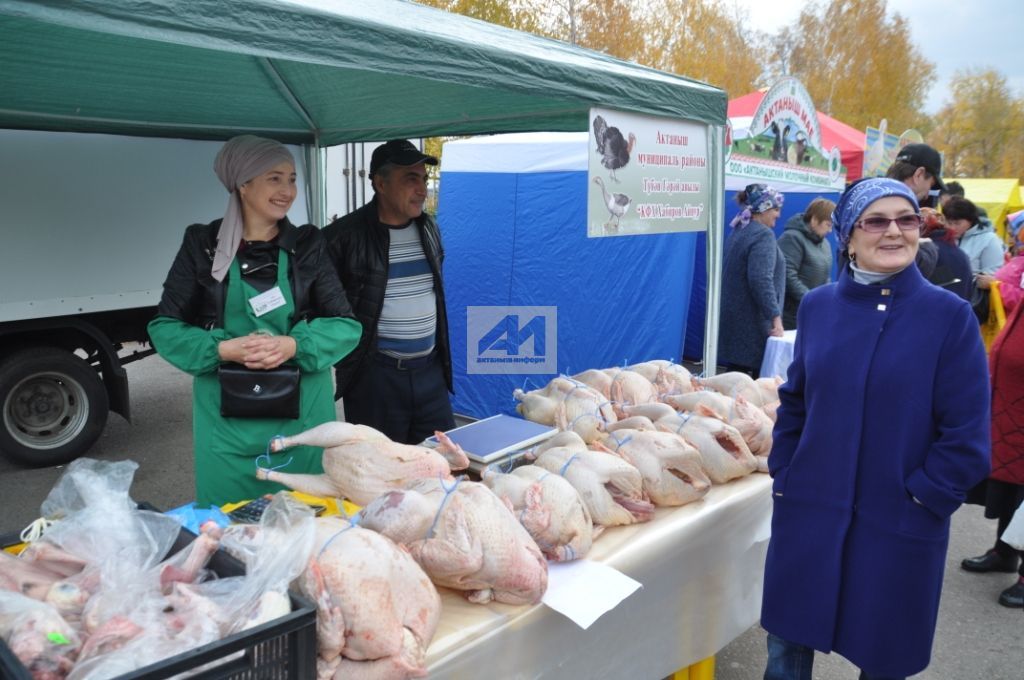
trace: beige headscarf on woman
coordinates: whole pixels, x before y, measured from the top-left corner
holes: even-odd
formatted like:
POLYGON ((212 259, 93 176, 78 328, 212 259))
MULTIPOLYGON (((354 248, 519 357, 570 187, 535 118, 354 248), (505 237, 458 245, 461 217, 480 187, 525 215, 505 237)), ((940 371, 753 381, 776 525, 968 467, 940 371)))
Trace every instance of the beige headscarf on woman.
POLYGON ((242 207, 238 189, 242 185, 286 160, 294 165, 294 159, 290 151, 278 141, 250 135, 242 135, 231 139, 219 150, 214 163, 215 173, 230 194, 227 208, 218 233, 218 240, 212 268, 212 277, 219 282, 223 280, 236 254, 242 238, 243 228, 242 207))

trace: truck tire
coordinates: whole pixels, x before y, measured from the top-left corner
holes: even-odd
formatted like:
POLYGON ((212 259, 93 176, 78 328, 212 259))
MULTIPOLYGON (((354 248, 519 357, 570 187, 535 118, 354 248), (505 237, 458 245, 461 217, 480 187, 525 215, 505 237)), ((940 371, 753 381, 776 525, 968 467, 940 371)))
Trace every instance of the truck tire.
POLYGON ((33 467, 51 466, 67 462, 85 453, 96 441, 104 429, 108 415, 108 397, 100 376, 87 362, 70 352, 54 348, 34 348, 16 352, 0 363, 0 451, 11 458, 33 467))

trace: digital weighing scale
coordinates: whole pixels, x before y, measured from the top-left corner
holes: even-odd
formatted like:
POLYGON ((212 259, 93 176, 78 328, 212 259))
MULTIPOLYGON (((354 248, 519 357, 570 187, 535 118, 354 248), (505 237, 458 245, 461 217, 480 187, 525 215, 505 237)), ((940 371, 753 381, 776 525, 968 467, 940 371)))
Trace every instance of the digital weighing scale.
MULTIPOLYGON (((558 432, 557 428, 539 424, 509 415, 500 414, 469 423, 445 433, 462 448, 471 461, 470 470, 478 472, 490 464, 508 459, 514 460, 528 448, 549 438, 558 432)), ((436 437, 429 437, 424 444, 433 447, 437 446, 436 437)))

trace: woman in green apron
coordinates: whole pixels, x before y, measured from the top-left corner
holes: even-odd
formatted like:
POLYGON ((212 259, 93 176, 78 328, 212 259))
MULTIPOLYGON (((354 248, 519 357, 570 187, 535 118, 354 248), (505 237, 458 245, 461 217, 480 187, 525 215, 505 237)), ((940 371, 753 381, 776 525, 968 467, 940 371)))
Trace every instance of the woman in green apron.
POLYGON ((267 455, 268 443, 274 436, 294 434, 336 418, 330 367, 354 349, 362 333, 326 252, 319 230, 311 225, 294 227, 285 216, 297 194, 295 166, 290 151, 275 141, 243 135, 227 142, 215 160, 215 172, 231 195, 224 219, 190 226, 168 275, 157 314, 148 328, 153 347, 171 364, 193 375, 193 424, 197 505, 203 507, 250 499, 282 489, 281 485, 256 479, 256 465, 299 473, 322 473, 321 449, 305 447, 267 455), (300 370, 298 418, 223 417, 218 367, 231 362, 259 372, 293 365, 300 370))

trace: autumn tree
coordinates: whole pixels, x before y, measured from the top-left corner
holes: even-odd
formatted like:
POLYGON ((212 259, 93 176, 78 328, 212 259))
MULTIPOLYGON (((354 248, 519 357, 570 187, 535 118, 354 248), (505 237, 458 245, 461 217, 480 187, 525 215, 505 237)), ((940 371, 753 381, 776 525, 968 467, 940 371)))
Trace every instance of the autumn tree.
MULTIPOLYGON (((551 37, 636 63, 708 83, 726 90, 733 97, 748 93, 756 87, 764 70, 758 56, 769 52, 760 46, 767 38, 744 29, 739 17, 730 12, 723 0, 418 0, 423 4, 513 28, 551 37)), ((428 153, 440 153, 444 139, 435 138, 426 140, 428 153)))
POLYGON ((531 0, 416 0, 418 3, 487 22, 531 33, 541 33, 536 8, 531 0))
MULTIPOLYGON (((541 18, 534 3, 529 0, 417 0, 418 3, 453 13, 526 32, 543 33, 540 22, 541 18)), ((456 139, 460 137, 432 137, 424 139, 424 152, 441 158, 443 144, 450 139, 456 139)), ((427 166, 428 180, 435 188, 438 184, 440 176, 439 166, 427 166)), ((437 203, 436 192, 429 197, 427 209, 436 213, 437 203)))
POLYGON ((956 72, 950 83, 949 102, 936 114, 937 126, 931 138, 945 154, 944 175, 965 177, 1024 177, 1024 100, 1013 95, 1005 76, 992 69, 975 68, 956 72))
POLYGON ((645 37, 645 29, 641 7, 635 0, 550 0, 536 2, 537 14, 547 35, 576 45, 598 51, 620 59, 639 62, 645 37))
POLYGON ((550 0, 544 4, 542 25, 547 26, 550 35, 622 59, 705 82, 727 90, 732 97, 751 91, 763 70, 752 47, 756 37, 743 29, 737 17, 731 16, 723 0, 550 0))
POLYGON ((791 75, 802 81, 819 109, 859 129, 877 125, 882 118, 887 119, 890 130, 901 131, 918 125, 934 69, 912 42, 908 23, 900 14, 888 14, 886 0, 830 0, 825 4, 813 4, 804 9, 792 31, 776 45, 782 52, 775 55, 776 64, 785 63, 789 71, 777 75, 791 75))
POLYGON ((646 4, 649 17, 649 35, 641 58, 642 62, 652 67, 705 82, 725 90, 730 98, 741 96, 755 89, 764 70, 761 62, 759 44, 764 38, 744 27, 738 16, 732 15, 722 0, 657 0, 646 4))

